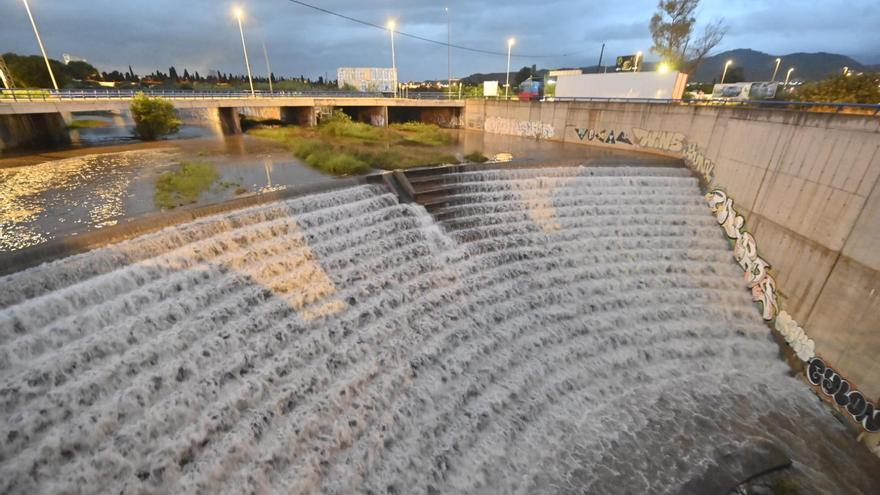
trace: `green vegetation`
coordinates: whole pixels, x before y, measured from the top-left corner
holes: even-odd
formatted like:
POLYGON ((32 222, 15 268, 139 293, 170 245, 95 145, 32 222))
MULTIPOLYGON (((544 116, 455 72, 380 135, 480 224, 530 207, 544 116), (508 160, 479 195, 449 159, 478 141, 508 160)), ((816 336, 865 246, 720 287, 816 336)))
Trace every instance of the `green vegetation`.
POLYGON ((801 101, 847 103, 858 103, 875 104, 880 103, 880 73, 866 73, 855 75, 845 75, 841 74, 833 76, 824 80, 805 84, 795 91, 794 99, 801 101))
POLYGON ((395 125, 385 128, 352 121, 350 117, 341 112, 336 112, 333 116, 315 128, 308 128, 295 126, 252 129, 249 134, 270 139, 282 143, 297 157, 316 169, 335 175, 349 175, 367 173, 371 168, 398 169, 458 162, 454 155, 438 147, 451 143, 451 137, 434 124, 411 123, 395 125))
POLYGON ((132 117, 135 123, 135 132, 142 139, 149 141, 155 140, 162 136, 177 133, 182 122, 175 116, 173 103, 158 97, 151 97, 139 92, 132 100, 131 107, 132 117))
POLYGON ((409 122, 402 124, 392 124, 391 128, 402 133, 402 137, 405 141, 426 146, 436 146, 447 145, 451 143, 452 139, 450 135, 443 132, 437 125, 414 122, 409 122))
POLYGON ((464 156, 464 157, 467 162, 474 163, 483 163, 489 160, 484 154, 478 151, 474 151, 464 156))
POLYGON ((155 204, 161 208, 170 208, 196 202, 201 194, 210 188, 213 183, 218 179, 219 175, 212 164, 205 162, 183 162, 178 170, 166 172, 160 175, 156 181, 154 199, 155 204))
POLYGON ((109 126, 108 122, 100 120, 86 119, 79 120, 75 120, 66 126, 69 129, 93 128, 109 126))

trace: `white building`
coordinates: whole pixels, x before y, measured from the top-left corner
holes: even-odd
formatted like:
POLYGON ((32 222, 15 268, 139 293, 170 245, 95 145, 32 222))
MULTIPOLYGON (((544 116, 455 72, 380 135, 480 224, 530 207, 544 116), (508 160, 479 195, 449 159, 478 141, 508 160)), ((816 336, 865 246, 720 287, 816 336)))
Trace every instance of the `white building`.
POLYGON ((395 85, 397 81, 396 69, 388 68, 361 68, 343 67, 337 69, 337 82, 339 88, 343 88, 347 85, 351 86, 359 91, 370 92, 394 92, 395 85))

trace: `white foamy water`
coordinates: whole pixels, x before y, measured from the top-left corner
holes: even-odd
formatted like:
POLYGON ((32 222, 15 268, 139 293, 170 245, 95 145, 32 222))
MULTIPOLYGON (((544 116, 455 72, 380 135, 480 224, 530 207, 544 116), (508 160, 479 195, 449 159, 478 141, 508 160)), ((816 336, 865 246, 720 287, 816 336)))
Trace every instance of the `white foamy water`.
POLYGON ((568 168, 464 173, 445 178, 457 188, 435 219, 420 206, 404 205, 378 186, 364 186, 262 206, 201 220, 0 278, 0 493, 676 493, 687 480, 699 476, 719 449, 758 435, 780 443, 817 493, 869 493, 872 486, 857 446, 801 382, 791 377, 743 284, 723 235, 703 202, 696 181, 679 168, 568 168))

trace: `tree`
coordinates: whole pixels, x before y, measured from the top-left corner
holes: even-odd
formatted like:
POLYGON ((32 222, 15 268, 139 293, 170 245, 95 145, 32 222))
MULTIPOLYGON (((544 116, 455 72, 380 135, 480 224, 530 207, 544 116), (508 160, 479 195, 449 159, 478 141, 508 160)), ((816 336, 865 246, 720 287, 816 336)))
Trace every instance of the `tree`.
POLYGON ((135 132, 140 138, 148 141, 155 140, 162 136, 177 133, 182 122, 176 118, 173 105, 170 101, 157 97, 150 97, 141 92, 134 96, 130 107, 135 125, 135 132))
MULTIPOLYGON (((31 88, 52 88, 52 81, 43 57, 38 55, 25 56, 6 52, 3 56, 12 78, 18 87, 31 88)), ((60 61, 53 59, 49 59, 57 84, 62 88, 70 84, 72 79, 65 65, 60 61)))
POLYGON ((727 27, 721 19, 709 23, 700 36, 693 38, 696 19, 694 14, 699 4, 699 0, 660 0, 658 4, 658 11, 651 17, 650 28, 654 44, 651 51, 673 68, 686 73, 691 73, 700 65, 707 54, 720 43, 727 31, 727 27))
POLYGON ((98 69, 84 61, 70 61, 66 67, 68 72, 73 79, 84 81, 85 80, 96 80, 99 75, 98 69))
POLYGON ((857 75, 846 75, 838 74, 821 81, 804 84, 794 93, 794 99, 802 101, 821 102, 880 104, 880 73, 865 73, 857 75))
POLYGON ((517 86, 521 83, 527 79, 532 76, 532 69, 529 67, 522 67, 515 75, 512 82, 512 86, 517 86))
POLYGON ((175 68, 173 66, 169 68, 169 78, 170 80, 175 82, 179 80, 179 76, 175 68))

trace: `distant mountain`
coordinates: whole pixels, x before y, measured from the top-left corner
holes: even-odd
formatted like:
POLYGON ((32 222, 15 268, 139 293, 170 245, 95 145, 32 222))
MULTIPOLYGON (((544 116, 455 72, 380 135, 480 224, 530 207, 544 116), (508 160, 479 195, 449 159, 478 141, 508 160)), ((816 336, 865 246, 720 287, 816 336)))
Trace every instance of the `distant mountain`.
MULTIPOLYGON (((880 71, 880 65, 864 65, 845 55, 826 53, 795 53, 784 55, 773 55, 749 49, 736 49, 723 52, 707 58, 689 78, 689 82, 701 82, 710 83, 719 81, 726 61, 733 60, 732 68, 742 68, 745 81, 770 81, 777 57, 783 58, 776 79, 783 80, 788 69, 794 67, 791 79, 803 81, 821 80, 833 74, 840 73, 845 66, 854 71, 880 71)), ((485 81, 497 80, 503 83, 506 75, 503 71, 499 73, 473 74, 462 79, 467 84, 480 84, 485 81)), ((597 66, 578 67, 586 73, 602 72, 597 66)), ((643 70, 648 71, 653 70, 656 63, 644 62, 643 70)), ((538 69, 537 74, 541 76, 547 74, 548 69, 538 69)), ((519 68, 511 67, 511 81, 519 68)), ((608 71, 614 71, 614 66, 609 66, 608 71)))
POLYGON ((842 73, 844 66, 857 72, 872 69, 847 56, 823 52, 817 53, 795 53, 784 55, 773 55, 749 49, 738 49, 723 52, 705 59, 695 72, 689 76, 689 82, 703 82, 707 83, 716 82, 720 80, 724 65, 728 59, 733 61, 732 68, 741 67, 746 81, 770 81, 778 56, 782 59, 776 80, 784 80, 785 75, 789 68, 794 67, 792 79, 804 81, 820 80, 837 73, 842 73))

